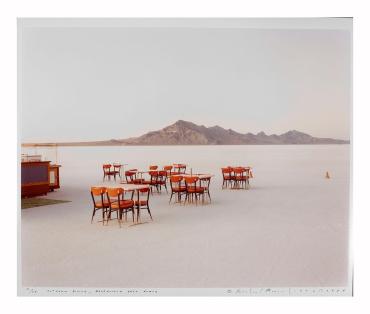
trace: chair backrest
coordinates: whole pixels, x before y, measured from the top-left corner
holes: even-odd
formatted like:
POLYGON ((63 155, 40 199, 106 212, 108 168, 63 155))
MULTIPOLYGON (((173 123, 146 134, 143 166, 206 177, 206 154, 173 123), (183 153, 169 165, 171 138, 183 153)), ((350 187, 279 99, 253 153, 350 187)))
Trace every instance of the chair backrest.
POLYGON ((233 171, 234 170, 230 167, 228 167, 220 169, 222 170, 222 174, 224 179, 229 178, 230 178, 233 171))
POLYGON ((176 169, 174 171, 178 173, 185 173, 186 169, 186 165, 184 164, 176 164, 174 168, 176 169))
POLYGON ((172 191, 174 189, 172 188, 177 188, 181 187, 182 184, 181 184, 183 180, 183 177, 180 175, 173 175, 171 176, 170 177, 170 186, 172 191))
POLYGON ((172 175, 170 178, 170 182, 173 183, 177 183, 182 181, 183 180, 183 176, 179 175, 172 175))
POLYGON ((103 172, 106 173, 110 172, 111 166, 113 165, 109 164, 103 164, 103 172))
POLYGON ((102 204, 104 200, 104 196, 106 192, 106 188, 104 187, 91 187, 90 191, 91 193, 92 199, 95 207, 96 203, 96 199, 97 200, 99 199, 102 204))
POLYGON ((172 171, 173 167, 174 166, 169 165, 168 166, 164 166, 163 169, 163 170, 167 172, 167 177, 171 176, 172 171))
POLYGON ((95 196, 99 196, 105 193, 106 192, 106 188, 104 187, 91 187, 91 193, 95 196))
POLYGON ((234 167, 233 170, 234 174, 237 179, 242 177, 245 176, 246 176, 246 168, 240 167, 234 167))
POLYGON ((151 184, 156 184, 159 179, 159 172, 157 171, 149 171, 150 179, 151 184))
POLYGON ((159 170, 161 171, 158 171, 158 176, 160 181, 163 181, 167 179, 167 175, 168 175, 167 171, 163 170, 159 170))
POLYGON ((139 189, 138 191, 140 195, 140 199, 143 199, 141 198, 146 197, 146 200, 149 201, 150 192, 150 188, 141 188, 143 189, 139 189))
POLYGON ((113 164, 114 171, 115 170, 120 170, 121 169, 121 165, 119 164, 113 164))
POLYGON ((151 165, 150 167, 149 165, 149 170, 157 170, 158 168, 158 166, 156 165, 151 165))
POLYGON ((195 176, 191 176, 189 177, 184 177, 186 189, 188 190, 192 188, 196 188, 197 184, 198 180, 199 182, 199 177, 195 176))
POLYGON ((118 205, 120 205, 120 201, 124 199, 123 198, 124 190, 121 188, 108 188, 107 187, 106 192, 108 199, 109 204, 111 205, 113 201, 118 201, 118 205))
POLYGON ((210 185, 211 177, 204 177, 200 178, 200 184, 202 187, 206 187, 208 189, 210 185))
POLYGON ((133 183, 136 175, 136 173, 131 171, 125 171, 125 176, 127 184, 128 183, 133 183))
POLYGON ((123 188, 107 188, 106 190, 108 197, 117 197, 123 194, 124 191, 123 188))

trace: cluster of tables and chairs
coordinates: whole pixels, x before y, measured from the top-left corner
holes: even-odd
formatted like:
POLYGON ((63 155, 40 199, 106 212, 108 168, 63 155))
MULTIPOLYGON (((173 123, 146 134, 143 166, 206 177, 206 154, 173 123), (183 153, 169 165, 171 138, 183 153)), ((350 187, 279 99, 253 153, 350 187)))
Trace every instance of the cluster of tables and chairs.
MULTIPOLYGON (((153 219, 149 203, 150 197, 154 191, 161 193, 163 189, 170 194, 169 203, 190 204, 205 204, 207 200, 211 204, 210 185, 213 174, 207 174, 193 173, 191 168, 189 173, 186 164, 178 164, 166 165, 160 168, 156 165, 150 165, 147 170, 131 169, 123 171, 123 167, 127 164, 114 163, 110 164, 103 164, 103 182, 107 177, 110 182, 105 182, 100 186, 91 187, 91 195, 93 203, 93 210, 91 221, 92 222, 98 211, 101 211, 102 224, 108 224, 111 219, 118 219, 120 228, 123 221, 127 221, 129 215, 132 220, 132 226, 141 223, 141 211, 145 209, 152 221, 153 219), (118 177, 120 182, 115 182, 118 177), (109 180, 113 177, 114 181, 109 180), (112 218, 115 214, 116 218, 112 218)), ((233 166, 229 166, 221 169, 223 178, 222 189, 228 188, 235 189, 249 189, 249 179, 254 177, 253 176, 251 167, 233 166)))
POLYGON ((176 202, 182 204, 182 197, 184 197, 183 204, 190 203, 194 203, 194 201, 197 206, 199 200, 204 205, 206 196, 211 203, 210 188, 210 183, 213 176, 212 174, 189 174, 186 173, 182 174, 172 175, 170 178, 171 193, 169 203, 171 203, 173 197, 176 202))
POLYGON ((152 193, 154 188, 155 188, 159 194, 163 188, 168 192, 167 184, 169 179, 172 175, 176 175, 185 174, 187 165, 183 164, 175 164, 171 165, 165 165, 160 171, 157 165, 151 165, 148 170, 128 169, 130 170, 125 171, 125 177, 126 183, 133 184, 144 184, 149 185, 152 193), (150 177, 145 178, 144 176, 145 174, 150 177))
POLYGON ((170 204, 174 196, 175 201, 182 204, 193 203, 198 204, 198 201, 204 204, 206 196, 211 203, 210 189, 209 188, 212 174, 193 174, 191 168, 190 173, 186 172, 187 164, 180 164, 164 165, 161 170, 157 165, 150 165, 148 170, 130 169, 122 172, 124 164, 115 163, 109 164, 103 164, 103 181, 108 180, 101 186, 97 186, 91 187, 91 195, 93 203, 93 211, 91 219, 91 224, 97 212, 101 210, 101 221, 103 225, 108 224, 111 219, 118 219, 120 228, 123 221, 127 221, 127 217, 131 215, 132 225, 141 224, 141 211, 146 210, 153 221, 152 214, 150 210, 149 199, 154 190, 160 194, 163 188, 168 194, 168 184, 170 188, 170 204), (120 178, 120 183, 116 182, 116 178, 120 178), (117 218, 112 218, 114 214, 117 218), (121 174, 123 172, 124 180, 121 174))
POLYGON ((150 191, 149 187, 145 185, 123 184, 118 185, 116 184, 105 184, 105 186, 95 187, 91 187, 91 195, 93 203, 93 211, 91 219, 91 223, 92 223, 97 211, 101 211, 102 219, 101 221, 104 226, 105 222, 107 225, 112 218, 112 214, 115 213, 118 220, 120 228, 124 217, 127 222, 127 215, 131 213, 132 221, 132 226, 141 223, 141 210, 146 209, 149 215, 151 220, 153 220, 149 205, 150 191), (136 193, 136 199, 135 196, 135 191, 136 193))
POLYGON ((182 203, 182 198, 184 195, 183 203, 197 203, 201 200, 204 205, 206 196, 211 203, 210 189, 209 188, 212 174, 193 174, 192 169, 187 173, 186 171, 187 165, 183 164, 175 164, 163 166, 162 170, 158 170, 158 165, 153 165, 149 166, 149 170, 141 171, 137 169, 131 169, 126 171, 125 174, 126 182, 130 184, 144 184, 149 186, 152 194, 155 188, 159 194, 164 188, 168 194, 167 184, 169 183, 171 189, 171 193, 169 202, 170 204, 174 195, 178 203, 182 203), (148 174, 150 178, 144 179, 143 174, 148 174))
POLYGON ((105 163, 107 164, 103 164, 102 169, 103 167, 103 182, 107 177, 109 181, 110 180, 112 176, 115 181, 118 176, 121 180, 121 175, 123 167, 127 164, 115 163, 105 163))
POLYGON ((249 187, 249 179, 254 177, 253 176, 253 175, 251 167, 247 167, 239 166, 235 167, 230 166, 223 168, 222 169, 222 173, 223 179, 222 188, 241 189, 248 189, 249 187))

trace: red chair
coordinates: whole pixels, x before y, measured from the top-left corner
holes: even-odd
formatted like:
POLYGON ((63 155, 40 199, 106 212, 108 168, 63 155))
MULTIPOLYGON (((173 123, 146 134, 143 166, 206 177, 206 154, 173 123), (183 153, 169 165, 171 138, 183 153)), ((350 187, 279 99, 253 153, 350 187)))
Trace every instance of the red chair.
POLYGON ((157 185, 161 191, 163 185, 166 190, 167 194, 168 193, 167 184, 167 171, 163 170, 159 171, 158 172, 157 185))
POLYGON ((247 182, 249 186, 249 177, 247 174, 247 168, 241 167, 234 167, 233 170, 235 178, 234 179, 234 188, 238 189, 242 189, 241 188, 247 189, 247 182))
POLYGON ((184 204, 188 201, 188 203, 193 202, 195 197, 195 203, 198 204, 198 197, 202 196, 202 203, 204 203, 204 191, 205 191, 204 187, 201 187, 199 177, 195 176, 191 176, 193 177, 184 177, 186 189, 186 195, 185 199, 184 204), (199 181, 199 186, 198 184, 199 181))
POLYGON ((140 201, 135 200, 134 203, 135 207, 137 210, 137 220, 139 220, 141 209, 147 209, 148 212, 150 216, 151 220, 153 220, 150 209, 149 205, 150 189, 151 188, 144 188, 137 191, 140 193, 140 201))
POLYGON ((158 168, 158 166, 156 165, 151 165, 150 167, 149 165, 149 170, 157 170, 158 168))
POLYGON ((127 219, 127 213, 130 212, 132 213, 132 218, 134 223, 134 201, 132 200, 125 200, 124 197, 124 190, 121 188, 107 188, 106 192, 107 194, 109 205, 109 210, 107 218, 107 226, 111 216, 112 212, 116 212, 117 214, 117 218, 119 223, 119 227, 121 227, 122 215, 125 214, 126 221, 127 219))
POLYGON ((235 176, 233 173, 233 169, 232 167, 229 167, 225 168, 221 168, 223 177, 222 189, 227 188, 229 184, 230 185, 233 186, 235 178, 235 176))
POLYGON ((181 202, 181 196, 184 194, 186 194, 186 186, 182 184, 183 178, 181 175, 174 175, 170 177, 170 180, 171 194, 169 202, 170 204, 173 196, 173 195, 177 194, 177 199, 180 204, 181 202))
POLYGON ((168 166, 164 166, 163 169, 163 170, 167 172, 167 176, 170 177, 171 176, 171 172, 173 168, 173 166, 169 165, 168 166))
POLYGON ((185 174, 186 170, 186 165, 184 164, 178 164, 174 165, 174 172, 178 174, 185 174))
POLYGON ((121 177, 121 169, 122 165, 118 164, 113 164, 113 171, 116 177, 116 175, 118 175, 120 179, 121 177))
POLYGON ((152 194, 153 194, 153 187, 155 187, 156 188, 158 193, 159 193, 159 187, 158 183, 159 177, 159 172, 157 171, 149 171, 150 178, 151 179, 142 181, 142 184, 145 184, 150 185, 150 189, 152 194))
POLYGON ((136 176, 136 172, 135 172, 131 170, 127 170, 129 171, 125 171, 125 178, 127 183, 130 184, 140 184, 144 181, 141 179, 137 179, 136 176))
POLYGON ((116 179, 116 173, 112 170, 111 169, 112 165, 110 164, 103 164, 103 171, 104 175, 103 178, 103 182, 105 179, 105 177, 108 177, 109 181, 112 175, 114 178, 115 181, 116 179))
POLYGON ((96 211, 101 210, 102 212, 102 222, 104 226, 105 217, 107 213, 107 211, 109 207, 109 203, 105 196, 106 192, 106 188, 102 187, 91 187, 91 195, 93 202, 93 211, 91 219, 91 224, 93 221, 93 219, 95 215, 96 211))
POLYGON ((210 191, 209 189, 210 185, 211 177, 204 177, 200 178, 200 186, 204 188, 204 193, 207 193, 210 203, 211 201, 210 191))

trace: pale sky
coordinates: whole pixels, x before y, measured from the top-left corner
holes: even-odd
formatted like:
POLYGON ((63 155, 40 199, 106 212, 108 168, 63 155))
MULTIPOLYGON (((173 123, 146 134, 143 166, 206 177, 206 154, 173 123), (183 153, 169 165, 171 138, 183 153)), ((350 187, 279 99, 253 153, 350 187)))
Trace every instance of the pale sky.
POLYGON ((263 131, 268 134, 280 134, 293 129, 308 133, 313 136, 349 139, 351 124, 351 31, 340 29, 283 29, 175 27, 26 27, 22 28, 20 51, 21 71, 21 94, 20 121, 22 142, 45 141, 68 141, 118 139, 141 135, 149 131, 160 129, 181 119, 208 126, 219 125, 242 133, 263 131))

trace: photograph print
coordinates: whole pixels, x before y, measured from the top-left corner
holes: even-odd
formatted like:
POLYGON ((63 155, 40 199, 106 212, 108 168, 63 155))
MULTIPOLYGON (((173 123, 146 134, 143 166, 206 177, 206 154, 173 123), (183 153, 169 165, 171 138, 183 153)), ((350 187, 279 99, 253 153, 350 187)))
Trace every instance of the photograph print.
POLYGON ((18 290, 19 295, 87 296, 91 295, 148 296, 174 295, 271 296, 307 295, 352 296, 351 219, 352 44, 352 18, 270 18, 98 19, 19 18, 18 23, 18 113, 19 129, 18 290))

